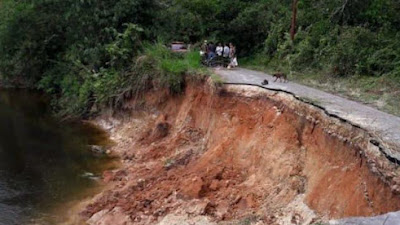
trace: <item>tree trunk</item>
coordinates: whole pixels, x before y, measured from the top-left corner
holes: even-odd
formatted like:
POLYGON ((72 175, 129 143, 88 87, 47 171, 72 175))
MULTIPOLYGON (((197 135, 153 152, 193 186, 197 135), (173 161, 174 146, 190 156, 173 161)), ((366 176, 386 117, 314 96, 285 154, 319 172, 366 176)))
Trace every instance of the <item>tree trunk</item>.
POLYGON ((296 32, 296 26, 297 14, 297 10, 298 0, 293 0, 292 11, 292 20, 290 33, 292 42, 294 40, 296 32))

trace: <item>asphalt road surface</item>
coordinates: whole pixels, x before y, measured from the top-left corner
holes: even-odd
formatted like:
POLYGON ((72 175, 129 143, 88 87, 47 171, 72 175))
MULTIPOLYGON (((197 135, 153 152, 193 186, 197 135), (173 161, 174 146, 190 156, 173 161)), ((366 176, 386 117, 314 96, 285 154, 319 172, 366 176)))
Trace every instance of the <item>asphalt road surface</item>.
POLYGON ((262 86, 268 89, 281 90, 292 93, 298 97, 309 101, 326 109, 330 113, 338 116, 346 120, 367 130, 381 139, 390 147, 384 151, 400 162, 400 117, 395 116, 378 110, 369 106, 312 88, 302 85, 290 81, 286 83, 277 81, 275 83, 273 77, 265 73, 241 68, 236 68, 230 70, 219 68, 215 69, 215 73, 221 76, 225 83, 249 84, 262 86), (264 86, 261 84, 266 78, 269 82, 269 84, 264 86))

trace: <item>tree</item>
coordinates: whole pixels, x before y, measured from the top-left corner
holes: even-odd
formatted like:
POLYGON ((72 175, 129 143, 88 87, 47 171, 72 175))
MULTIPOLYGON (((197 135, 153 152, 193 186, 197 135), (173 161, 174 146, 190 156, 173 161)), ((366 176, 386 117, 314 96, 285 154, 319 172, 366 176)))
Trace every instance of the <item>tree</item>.
POLYGON ((298 0, 293 0, 292 11, 292 17, 291 28, 290 33, 292 42, 294 40, 296 32, 296 26, 297 14, 297 10, 298 0))

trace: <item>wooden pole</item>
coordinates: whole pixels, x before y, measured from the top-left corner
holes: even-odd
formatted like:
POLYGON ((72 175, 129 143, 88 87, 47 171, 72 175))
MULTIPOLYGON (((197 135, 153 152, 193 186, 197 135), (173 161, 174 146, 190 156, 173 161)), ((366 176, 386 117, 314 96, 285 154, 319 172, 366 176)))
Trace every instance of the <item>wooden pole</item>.
POLYGON ((291 36, 291 40, 293 41, 295 37, 296 31, 297 14, 297 10, 298 0, 293 0, 292 11, 292 18, 290 34, 291 36))

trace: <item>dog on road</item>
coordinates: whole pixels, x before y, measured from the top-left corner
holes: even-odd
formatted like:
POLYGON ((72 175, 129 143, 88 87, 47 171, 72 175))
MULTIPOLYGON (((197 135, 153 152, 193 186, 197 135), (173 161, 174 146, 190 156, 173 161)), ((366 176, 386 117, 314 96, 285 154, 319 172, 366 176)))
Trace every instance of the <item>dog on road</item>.
POLYGON ((284 83, 288 82, 287 76, 286 74, 281 72, 276 72, 278 73, 274 73, 273 76, 275 78, 274 82, 275 82, 279 79, 281 83, 283 79, 283 82, 286 82, 284 83))

